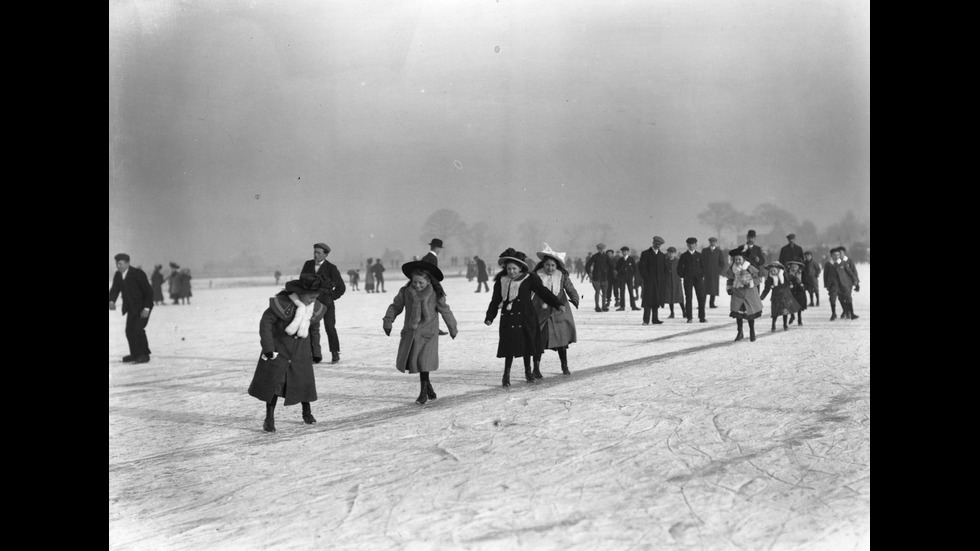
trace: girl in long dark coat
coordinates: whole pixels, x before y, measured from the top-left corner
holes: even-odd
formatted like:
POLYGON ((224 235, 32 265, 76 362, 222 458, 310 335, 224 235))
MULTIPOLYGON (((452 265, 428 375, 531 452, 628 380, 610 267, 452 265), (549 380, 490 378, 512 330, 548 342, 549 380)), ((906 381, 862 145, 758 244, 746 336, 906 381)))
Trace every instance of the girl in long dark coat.
POLYGON ((788 330, 788 317, 799 311, 800 307, 798 302, 794 299, 792 288, 794 284, 786 275, 784 267, 780 262, 771 262, 764 266, 768 273, 765 283, 765 287, 760 298, 764 300, 771 291, 771 314, 772 322, 771 331, 776 331, 776 319, 781 316, 784 330, 788 330))
POLYGON ((754 342, 756 338, 754 320, 761 316, 763 308, 759 293, 759 286, 762 281, 762 275, 758 269, 747 261, 742 250, 740 248, 731 250, 729 254, 732 259, 732 265, 726 270, 726 291, 731 297, 730 316, 737 320, 737 333, 735 341, 743 340, 743 322, 747 321, 750 329, 750 341, 754 342))
POLYGON ((285 289, 270 299, 269 308, 263 313, 260 324, 261 359, 248 390, 249 395, 266 402, 266 416, 263 427, 266 432, 275 432, 274 411, 279 395, 285 399, 285 406, 302 403, 302 417, 305 423, 312 424, 316 422, 311 412, 310 402, 317 400, 312 357, 322 357, 319 331, 310 331, 310 325, 321 320, 326 311, 326 306, 316 300, 320 292, 320 281, 315 274, 302 274, 299 280, 290 281, 285 285, 285 289))
POLYGON ((542 354, 538 317, 532 302, 531 293, 535 293, 546 303, 560 312, 564 312, 565 308, 554 294, 542 284, 540 278, 529 270, 524 253, 508 248, 498 258, 498 265, 504 268, 495 278, 493 294, 487 310, 485 325, 491 326, 499 310, 501 314, 497 358, 505 358, 505 367, 501 386, 510 387, 510 371, 515 356, 522 356, 524 361, 526 382, 534 383, 535 379, 531 370, 531 358, 542 354))
MULTIPOLYGON (((798 325, 802 325, 802 312, 807 309, 807 295, 809 288, 804 272, 804 263, 799 261, 791 260, 786 263, 787 278, 791 283, 791 288, 793 297, 799 305, 799 309, 795 314, 798 325)), ((794 318, 792 314, 788 322, 792 325, 794 318)))
POLYGON ((414 261, 402 265, 402 271, 410 280, 395 296, 383 319, 383 329, 386 335, 390 336, 394 320, 404 309, 405 315, 396 361, 396 368, 403 373, 419 373, 421 390, 416 402, 421 405, 437 398, 429 378, 429 373, 438 369, 439 314, 445 322, 451 338, 455 339, 458 331, 455 318, 446 301, 446 295, 440 283, 444 277, 441 270, 434 265, 423 261, 414 261))
MULTIPOLYGON (((548 244, 544 242, 544 250, 537 253, 540 261, 533 271, 541 280, 543 285, 551 291, 565 307, 566 312, 560 312, 548 305, 536 293, 531 300, 539 319, 540 336, 542 348, 557 351, 561 364, 562 374, 570 375, 567 358, 568 345, 577 341, 576 327, 571 311, 567 306, 570 302, 578 309, 579 297, 564 264, 566 253, 553 251, 548 244)), ((540 369, 541 354, 534 356, 533 376, 537 379, 543 378, 540 369)))
POLYGON ((675 247, 672 246, 667 248, 669 277, 667 301, 669 305, 670 311, 668 318, 675 318, 674 304, 679 304, 683 313, 684 307, 684 298, 682 282, 678 272, 679 256, 675 247))

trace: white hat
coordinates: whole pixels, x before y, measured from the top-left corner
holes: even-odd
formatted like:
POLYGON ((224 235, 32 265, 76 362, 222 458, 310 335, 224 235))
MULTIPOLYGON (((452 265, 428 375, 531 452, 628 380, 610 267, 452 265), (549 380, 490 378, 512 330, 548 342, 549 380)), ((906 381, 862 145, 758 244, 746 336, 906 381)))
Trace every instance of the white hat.
POLYGON ((548 257, 555 259, 560 265, 564 266, 565 259, 567 253, 563 252, 557 252, 552 249, 549 244, 543 242, 544 249, 536 253, 536 254, 541 261, 548 257))

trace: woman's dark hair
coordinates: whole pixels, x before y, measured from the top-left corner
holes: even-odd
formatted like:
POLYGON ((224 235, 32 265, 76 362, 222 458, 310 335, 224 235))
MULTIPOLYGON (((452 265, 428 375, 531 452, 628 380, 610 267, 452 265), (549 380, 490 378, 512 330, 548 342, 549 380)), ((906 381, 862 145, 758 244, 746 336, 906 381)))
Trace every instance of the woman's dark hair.
MULTIPOLYGON (((551 257, 546 257, 537 264, 532 271, 536 272, 544 268, 544 263, 548 260, 556 260, 551 257)), ((565 275, 570 277, 569 273, 562 263, 556 261, 556 268, 560 271, 565 275)))
MULTIPOLYGON (((442 286, 439 282, 435 281, 429 273, 421 269, 416 269, 412 271, 411 276, 420 275, 424 276, 429 282, 437 296, 438 297, 445 297, 446 295, 442 286)), ((412 283, 411 277, 404 287, 410 287, 412 283)))

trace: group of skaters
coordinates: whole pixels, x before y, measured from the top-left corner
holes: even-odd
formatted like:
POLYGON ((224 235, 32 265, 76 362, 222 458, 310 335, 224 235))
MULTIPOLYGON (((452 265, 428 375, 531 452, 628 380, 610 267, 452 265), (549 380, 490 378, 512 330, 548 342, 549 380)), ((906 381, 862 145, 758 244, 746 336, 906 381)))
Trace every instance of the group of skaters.
MULTIPOLYGON (((714 308, 720 273, 726 278, 726 291, 730 296, 730 316, 737 321, 736 341, 744 339, 744 323, 748 325, 750 341, 756 341, 755 322, 763 313, 763 299, 769 296, 773 332, 780 317, 785 331, 794 323, 802 326, 802 311, 819 304, 819 278, 822 273, 833 313, 831 320, 837 319, 836 301, 841 302, 841 319, 856 319, 851 292, 861 289, 857 271, 843 247, 834 248, 823 268, 788 235, 778 261, 767 262, 761 248, 754 243, 755 231, 749 230, 745 244, 729 251, 727 263, 711 237, 709 247, 699 250, 697 238, 688 238, 686 251, 673 259, 672 251, 662 252, 663 238, 656 236, 636 262, 625 246, 615 264, 601 242, 587 267, 596 294, 596 312, 608 312, 612 275, 631 274, 640 281, 640 308, 627 280, 617 276, 617 310, 623 310, 628 296, 633 310, 643 310, 643 325, 661 324, 658 313, 674 295, 672 275, 680 277, 686 301, 681 306, 689 324, 693 321, 693 298, 697 297, 699 322, 706 323, 705 308, 714 308)), ((317 399, 313 365, 322 361, 319 324, 324 323, 334 364, 339 361, 339 345, 335 325, 335 301, 345 293, 345 285, 336 267, 325 259, 331 250, 325 243, 314 244, 314 258, 305 264, 298 279, 290 281, 270 300, 259 325, 261 353, 248 393, 266 403, 265 431, 275 432, 274 411, 279 397, 283 397, 285 405, 302 404, 302 418, 308 425, 316 422, 309 404, 317 399)), ((524 253, 509 247, 498 256, 496 274, 484 321, 488 327, 498 320, 497 357, 504 361, 501 385, 509 388, 514 358, 522 358, 525 380, 532 384, 543 378, 540 361, 546 349, 557 353, 563 375, 570 375, 567 347, 577 341, 576 325, 569 305, 579 308, 579 298, 566 265, 566 253, 555 251, 546 242, 534 262, 524 253)), ((400 372, 419 375, 420 390, 416 402, 421 405, 437 398, 429 375, 439 367, 439 335, 457 336, 458 326, 441 283, 445 277, 437 264, 443 241, 433 238, 426 256, 400 266, 407 281, 395 294, 382 319, 382 331, 390 337, 396 318, 404 313, 395 365, 400 372), (440 316, 449 332, 440 329, 440 316)), ((123 315, 128 313, 126 332, 132 353, 122 360, 143 363, 150 357, 144 329, 153 305, 145 273, 129 266, 129 256, 120 253, 109 298, 111 310, 119 293, 124 295, 123 315)))
POLYGON ((167 284, 169 297, 174 305, 183 304, 190 304, 190 299, 192 295, 191 282, 192 277, 189 268, 182 268, 172 260, 169 264, 170 272, 166 276, 162 273, 163 265, 157 264, 149 279, 152 290, 153 305, 165 305, 163 286, 167 284))
MULTIPOLYGON (((386 293, 384 275, 386 269, 381 258, 368 258, 366 261, 364 291, 368 293, 386 293)), ((355 268, 347 271, 350 286, 352 291, 360 291, 360 268, 355 268)))

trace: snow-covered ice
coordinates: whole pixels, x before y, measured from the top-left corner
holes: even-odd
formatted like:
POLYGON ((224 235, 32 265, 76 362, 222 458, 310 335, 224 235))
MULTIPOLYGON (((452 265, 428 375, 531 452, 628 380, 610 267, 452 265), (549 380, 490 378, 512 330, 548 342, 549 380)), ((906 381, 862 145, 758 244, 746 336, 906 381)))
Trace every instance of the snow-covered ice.
POLYGON ((440 368, 431 378, 439 399, 421 407, 415 404, 419 379, 393 368, 402 317, 389 338, 381 330, 381 318, 403 278, 392 269, 385 295, 350 291, 336 303, 342 362, 315 366, 319 399, 312 405, 317 425, 303 425, 299 406, 276 407, 276 434, 263 433, 264 404, 246 394, 259 352, 258 322, 277 285, 225 286, 230 281, 196 279, 192 305, 155 307, 147 330, 153 359, 146 365, 121 364, 120 358, 128 352, 122 315, 109 311, 109 547, 116 549, 870 549, 870 265, 860 265, 861 292, 854 295, 859 320, 830 322, 825 290, 821 307, 806 310, 803 326, 770 333, 768 311, 757 323, 759 340, 734 342, 735 327, 723 294, 703 325, 670 318, 661 326, 641 326, 641 312, 593 312, 591 284, 576 281, 583 307, 574 311, 580 341, 569 349, 571 376, 562 377, 555 352, 546 352, 542 365, 545 380, 528 386, 517 359, 511 389, 500 388, 503 361, 495 357, 498 327, 482 324, 490 293, 473 293, 476 283, 447 277, 448 301, 461 325, 458 339, 440 338, 440 368))

